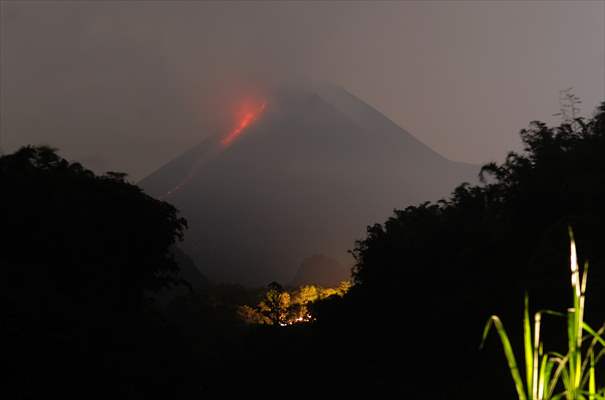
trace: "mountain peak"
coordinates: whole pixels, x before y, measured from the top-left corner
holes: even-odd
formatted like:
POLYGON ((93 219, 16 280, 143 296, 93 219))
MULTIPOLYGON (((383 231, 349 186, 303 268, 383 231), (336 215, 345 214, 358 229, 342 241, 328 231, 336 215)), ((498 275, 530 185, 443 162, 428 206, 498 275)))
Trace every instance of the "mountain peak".
POLYGON ((139 183, 144 190, 177 206, 190 223, 183 247, 210 280, 262 285, 274 280, 287 282, 303 260, 313 254, 323 254, 348 267, 353 262, 347 252, 364 233, 366 226, 389 217, 393 209, 446 196, 461 182, 474 180, 479 168, 449 161, 432 150, 366 103, 336 85, 308 90, 291 87, 276 91, 266 99, 265 109, 244 127, 245 131, 226 146, 221 142, 229 133, 218 134, 187 151, 139 183))

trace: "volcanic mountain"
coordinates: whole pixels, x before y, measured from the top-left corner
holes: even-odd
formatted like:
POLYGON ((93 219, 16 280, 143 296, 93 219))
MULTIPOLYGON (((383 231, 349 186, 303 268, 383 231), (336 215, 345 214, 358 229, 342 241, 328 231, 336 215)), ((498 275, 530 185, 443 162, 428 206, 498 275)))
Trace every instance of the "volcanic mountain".
POLYGON ((183 247, 205 275, 214 281, 235 282, 250 285, 264 285, 271 281, 289 282, 303 260, 314 254, 324 254, 345 265, 353 265, 347 250, 353 248, 355 240, 364 237, 367 225, 383 221, 397 208, 446 197, 459 183, 476 181, 478 166, 448 160, 426 146, 375 109, 342 88, 329 86, 311 90, 287 89, 277 91, 249 110, 233 130, 211 137, 160 168, 139 183, 146 192, 174 204, 190 224, 183 247))
POLYGON ((324 287, 335 287, 341 282, 350 278, 350 270, 334 259, 321 254, 317 254, 304 259, 300 265, 293 279, 288 286, 293 287, 298 287, 306 285, 318 285, 324 287))

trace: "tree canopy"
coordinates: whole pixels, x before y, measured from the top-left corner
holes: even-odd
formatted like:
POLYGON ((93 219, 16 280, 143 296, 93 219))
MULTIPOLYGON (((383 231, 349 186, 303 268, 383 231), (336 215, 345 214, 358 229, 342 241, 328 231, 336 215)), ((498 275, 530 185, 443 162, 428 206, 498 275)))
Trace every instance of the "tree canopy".
POLYGON ((287 290, 276 282, 271 282, 263 293, 261 298, 257 305, 253 307, 249 305, 243 305, 239 307, 238 312, 241 319, 249 324, 262 324, 278 326, 284 326, 302 323, 307 323, 313 321, 313 309, 317 307, 320 303, 334 296, 343 297, 350 288, 351 284, 349 281, 341 281, 337 287, 323 287, 316 285, 304 285, 292 290, 287 290))
MULTIPOLYGON (((575 230, 581 261, 591 262, 586 321, 602 322, 605 307, 605 115, 605 102, 590 119, 569 119, 553 128, 537 121, 521 132, 524 151, 510 153, 504 162, 484 165, 480 185, 460 184, 446 200, 398 209, 386 222, 368 227, 367 236, 355 244, 353 282, 332 289, 309 285, 287 291, 275 282, 259 292, 234 285, 213 285, 197 276, 198 284, 169 300, 161 317, 146 295, 171 285, 178 279, 173 247, 183 235, 186 224, 173 206, 145 195, 118 172, 98 176, 76 163, 69 163, 48 147, 26 147, 0 158, 0 216, 0 262, 2 307, 8 307, 3 333, 8 335, 3 352, 16 378, 9 381, 31 399, 73 387, 76 395, 131 398, 180 397, 203 394, 219 397, 239 392, 266 391, 269 370, 271 391, 333 389, 339 396, 369 394, 374 398, 480 398, 505 399, 514 397, 502 356, 494 344, 479 352, 481 333, 489 315, 497 314, 507 321, 518 321, 523 309, 523 293, 528 290, 532 312, 544 308, 560 309, 569 306, 568 225, 575 230), (297 384, 300 377, 306 382, 301 390, 297 384)), ((520 340, 522 326, 506 325, 513 342, 520 340)), ((542 335, 546 348, 566 337, 548 336, 542 335)))
MULTIPOLYGON (((111 172, 98 176, 78 164, 62 159, 53 148, 28 146, 0 158, 0 294, 2 301, 4 359, 18 379, 11 380, 22 398, 43 397, 56 390, 66 396, 72 391, 92 397, 107 391, 119 397, 121 392, 142 390, 130 376, 153 376, 158 386, 169 378, 153 368, 173 356, 163 352, 177 352, 155 320, 147 315, 148 295, 176 282, 178 269, 171 248, 182 238, 186 223, 173 206, 147 196, 137 187, 127 182, 125 174, 111 172)), ((151 384, 143 389, 153 393, 151 384)))
POLYGON ((0 262, 11 265, 10 271, 5 268, 4 272, 39 279, 46 277, 62 291, 71 295, 87 297, 108 295, 121 302, 142 295, 144 290, 157 291, 173 282, 177 266, 169 249, 182 237, 186 224, 173 206, 145 195, 139 188, 127 182, 124 174, 112 172, 97 176, 77 163, 71 163, 60 157, 52 148, 28 146, 0 159, 0 182, 2 186, 0 212, 3 217, 0 239, 3 245, 0 262))
MULTIPOLYGON (((350 306, 347 315, 354 315, 369 326, 404 314, 408 328, 423 327, 421 337, 400 331, 398 336, 386 331, 362 330, 367 334, 363 340, 387 343, 392 354, 402 354, 404 344, 411 340, 426 344, 422 349, 435 349, 444 338, 457 346, 448 347, 448 355, 454 359, 467 358, 469 364, 488 363, 477 360, 477 337, 487 317, 495 312, 513 320, 522 309, 523 292, 528 290, 535 308, 564 308, 569 304, 568 281, 568 225, 576 230, 582 261, 589 260, 591 267, 589 319, 601 321, 605 306, 605 177, 605 102, 592 118, 568 120, 552 128, 538 121, 521 131, 523 152, 510 152, 503 164, 489 163, 481 169, 482 182, 478 185, 462 184, 455 189, 450 198, 434 203, 425 203, 396 211, 385 223, 369 226, 366 238, 357 242, 353 251, 356 261, 353 276, 355 284, 346 300, 350 306)), ((452 372, 453 385, 469 385, 459 373, 452 372)), ((430 350, 424 355, 438 358, 438 352, 430 350)))
MULTIPOLYGON (((601 265, 604 254, 602 245, 604 237, 602 228, 605 218, 605 110, 605 102, 590 121, 579 118, 552 128, 541 122, 534 122, 520 133, 525 148, 522 153, 510 152, 503 164, 489 163, 481 169, 482 185, 463 184, 456 188, 450 198, 436 203, 427 203, 395 211, 395 215, 383 224, 378 224, 368 227, 368 238, 357 242, 354 252, 357 262, 354 277, 358 287, 368 287, 409 282, 430 270, 438 269, 443 282, 449 286, 454 282, 468 287, 474 280, 484 278, 495 270, 506 272, 502 279, 530 281, 538 279, 547 281, 556 279, 544 279, 545 268, 558 275, 558 265, 565 265, 566 259, 558 257, 566 251, 567 226, 572 225, 578 231, 584 251, 583 256, 597 266, 601 265)), ((565 277, 566 269, 561 269, 560 275, 565 277)), ((497 286, 506 287, 499 279, 497 286)), ((434 279, 425 283, 436 283, 434 279)))

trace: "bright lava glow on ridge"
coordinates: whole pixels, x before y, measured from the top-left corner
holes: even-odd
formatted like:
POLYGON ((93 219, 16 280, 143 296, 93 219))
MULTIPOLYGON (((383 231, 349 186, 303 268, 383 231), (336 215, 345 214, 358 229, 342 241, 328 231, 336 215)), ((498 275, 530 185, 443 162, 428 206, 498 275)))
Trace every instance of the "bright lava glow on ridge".
POLYGON ((255 110, 247 112, 243 117, 239 123, 225 138, 221 140, 221 144, 226 147, 230 145, 233 141, 239 137, 247 127, 259 117, 266 108, 266 102, 263 102, 260 107, 255 110))
MULTIPOLYGON (((267 103, 265 100, 260 106, 250 111, 246 111, 236 127, 225 136, 220 142, 223 147, 227 147, 242 134, 245 129, 258 119, 266 107, 267 103)), ((201 160, 197 160, 190 169, 188 173, 177 185, 160 197, 160 201, 170 196, 181 189, 191 180, 195 173, 204 162, 201 160)))

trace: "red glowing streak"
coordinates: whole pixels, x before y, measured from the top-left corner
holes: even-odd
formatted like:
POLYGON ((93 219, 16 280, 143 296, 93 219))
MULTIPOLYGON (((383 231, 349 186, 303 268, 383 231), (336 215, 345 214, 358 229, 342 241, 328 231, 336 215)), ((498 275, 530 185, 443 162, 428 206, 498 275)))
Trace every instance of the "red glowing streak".
POLYGON ((253 111, 246 113, 236 128, 233 129, 225 138, 221 140, 221 144, 226 147, 228 146, 243 133, 244 130, 261 115, 264 110, 266 106, 266 102, 263 102, 261 106, 257 109, 253 111))
MULTIPOLYGON (((252 111, 246 112, 236 128, 235 128, 225 137, 221 140, 221 144, 225 147, 229 146, 233 141, 239 137, 248 126, 258 119, 266 107, 266 102, 263 102, 258 108, 252 111)), ((193 165, 186 176, 173 188, 160 197, 161 201, 183 188, 193 177, 197 171, 204 162, 203 160, 198 160, 193 165)))

